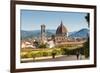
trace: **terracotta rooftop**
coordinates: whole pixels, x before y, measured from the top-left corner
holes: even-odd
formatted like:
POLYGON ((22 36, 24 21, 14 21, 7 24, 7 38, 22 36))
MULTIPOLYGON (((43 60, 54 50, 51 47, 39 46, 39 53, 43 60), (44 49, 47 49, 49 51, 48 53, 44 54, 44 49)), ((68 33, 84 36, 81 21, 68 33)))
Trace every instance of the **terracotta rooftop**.
POLYGON ((64 25, 63 24, 61 20, 61 23, 58 27, 56 31, 56 35, 63 35, 64 34, 65 35, 68 31, 64 25))

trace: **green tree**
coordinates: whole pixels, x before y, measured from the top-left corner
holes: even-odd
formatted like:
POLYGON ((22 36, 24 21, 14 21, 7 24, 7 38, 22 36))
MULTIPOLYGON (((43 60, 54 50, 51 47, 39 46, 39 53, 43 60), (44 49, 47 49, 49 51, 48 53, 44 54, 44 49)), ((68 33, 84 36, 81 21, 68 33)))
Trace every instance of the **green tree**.
MULTIPOLYGON (((84 54, 87 59, 89 56, 90 49, 88 48, 90 48, 89 45, 89 36, 87 34, 88 38, 87 40, 84 44, 84 48, 83 46, 84 50, 84 54)), ((88 24, 88 28, 90 25, 90 14, 88 12, 86 16, 85 17, 85 18, 88 24)))
POLYGON ((48 52, 43 52, 43 56, 48 56, 48 52))
POLYGON ((90 48, 89 45, 89 37, 88 39, 84 44, 84 48, 83 46, 84 50, 84 54, 87 59, 89 56, 90 49, 88 48, 90 48))
POLYGON ((55 49, 51 51, 53 52, 51 54, 53 59, 54 59, 57 53, 57 50, 55 49))
POLYGON ((61 49, 62 55, 70 55, 71 51, 70 50, 66 48, 63 48, 61 49))
POLYGON ((32 52, 30 54, 33 59, 34 62, 36 58, 36 53, 32 52))
POLYGON ((85 18, 88 24, 88 28, 90 24, 90 22, 89 24, 90 20, 90 14, 88 12, 86 16, 85 17, 85 18))
POLYGON ((34 43, 37 48, 39 46, 39 42, 37 41, 34 42, 34 43))
POLYGON ((39 48, 47 48, 47 44, 41 44, 40 43, 39 48))

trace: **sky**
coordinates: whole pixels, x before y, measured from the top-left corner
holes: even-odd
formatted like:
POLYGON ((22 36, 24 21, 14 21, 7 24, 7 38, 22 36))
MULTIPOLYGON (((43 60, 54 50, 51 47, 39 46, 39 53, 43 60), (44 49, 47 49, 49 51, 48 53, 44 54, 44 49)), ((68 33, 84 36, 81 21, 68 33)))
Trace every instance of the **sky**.
POLYGON ((83 28, 88 28, 88 25, 86 21, 85 17, 87 13, 72 12, 66 12, 56 11, 58 12, 54 11, 46 11, 32 10, 21 10, 21 30, 31 31, 34 30, 39 30, 42 28, 40 27, 43 23, 44 24, 46 25, 46 29, 52 30, 56 30, 59 25, 60 25, 61 21, 62 21, 64 26, 66 27, 69 32, 75 31, 79 30, 83 28))

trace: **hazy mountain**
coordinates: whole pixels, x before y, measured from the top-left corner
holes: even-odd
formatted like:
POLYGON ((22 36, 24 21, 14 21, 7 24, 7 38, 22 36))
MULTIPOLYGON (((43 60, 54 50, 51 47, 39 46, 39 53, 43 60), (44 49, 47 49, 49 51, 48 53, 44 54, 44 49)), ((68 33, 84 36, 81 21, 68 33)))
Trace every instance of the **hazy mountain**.
POLYGON ((26 31, 22 30, 21 33, 21 37, 22 39, 26 38, 30 38, 35 36, 32 34, 39 34, 37 33, 39 32, 35 33, 32 31, 26 31))
MULTIPOLYGON (((41 31, 39 30, 31 31, 27 31, 21 30, 21 38, 24 39, 28 38, 37 37, 37 38, 41 35, 41 31)), ((84 38, 88 36, 89 34, 89 30, 87 29, 82 29, 78 31, 70 32, 68 33, 70 38, 71 36, 72 38, 77 37, 83 37, 84 38)), ((46 30, 46 37, 51 37, 49 36, 55 35, 56 31, 57 30, 46 30)))
MULTIPOLYGON (((21 35, 22 39, 26 38, 25 39, 27 38, 38 37, 41 35, 41 31, 39 30, 29 31, 21 30, 21 35)), ((46 36, 49 37, 55 34, 55 30, 46 30, 46 36)))
POLYGON ((85 38, 89 36, 89 29, 83 28, 85 29, 78 30, 80 31, 71 32, 69 35, 69 37, 81 37, 85 38))

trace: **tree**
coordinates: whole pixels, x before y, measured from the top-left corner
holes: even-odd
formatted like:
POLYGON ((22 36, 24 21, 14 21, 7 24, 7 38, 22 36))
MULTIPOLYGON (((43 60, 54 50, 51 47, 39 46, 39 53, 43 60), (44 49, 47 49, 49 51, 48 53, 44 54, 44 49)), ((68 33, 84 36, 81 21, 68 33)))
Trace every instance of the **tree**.
MULTIPOLYGON (((89 44, 89 35, 88 38, 86 42, 84 44, 84 48, 83 46, 84 50, 84 54, 87 59, 89 56, 89 51, 90 53, 89 47, 90 49, 89 44)), ((88 28, 90 25, 90 14, 88 12, 86 17, 85 15, 85 18, 88 24, 88 28)))
POLYGON ((48 56, 48 52, 43 52, 43 56, 48 56))
POLYGON ((84 44, 84 48, 83 46, 84 50, 84 54, 87 59, 89 56, 90 49, 88 48, 90 48, 89 45, 89 37, 88 39, 84 44))
POLYGON ((36 55, 36 53, 32 52, 30 53, 33 59, 33 61, 35 61, 36 55))
POLYGON ((41 44, 37 47, 42 48, 47 48, 47 44, 41 44))
POLYGON ((52 53, 52 58, 54 59, 57 53, 57 50, 53 50, 52 53))
POLYGON ((65 48, 63 48, 61 49, 62 55, 70 55, 70 53, 69 49, 65 48))
POLYGON ((39 46, 39 42, 37 41, 34 42, 34 43, 37 48, 39 46))
POLYGON ((89 24, 90 20, 90 14, 88 12, 86 16, 85 17, 85 18, 88 24, 88 28, 90 24, 90 22, 89 24))

